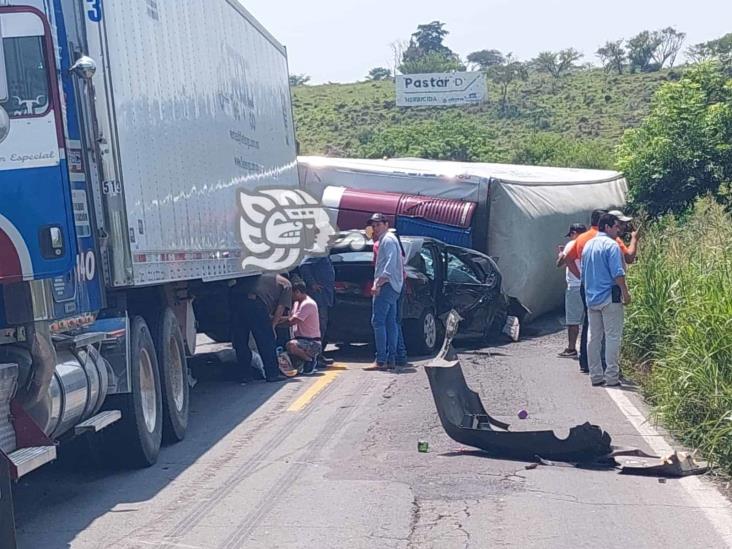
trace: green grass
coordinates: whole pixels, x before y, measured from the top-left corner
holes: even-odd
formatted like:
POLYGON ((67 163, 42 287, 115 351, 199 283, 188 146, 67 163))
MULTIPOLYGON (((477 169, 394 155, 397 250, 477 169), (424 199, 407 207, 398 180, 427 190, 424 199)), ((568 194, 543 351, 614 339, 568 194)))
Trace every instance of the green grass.
MULTIPOLYGON (((514 84, 509 95, 509 105, 505 110, 500 106, 497 86, 488 83, 489 101, 481 105, 458 108, 400 108, 395 106, 394 82, 390 81, 296 87, 293 92, 294 110, 302 154, 328 154, 336 156, 381 156, 386 153, 408 154, 415 151, 421 156, 432 158, 450 158, 450 152, 442 145, 434 145, 425 136, 416 147, 403 136, 436 135, 435 141, 443 141, 451 125, 464 133, 461 124, 467 124, 470 138, 480 142, 469 156, 471 160, 611 167, 615 147, 625 129, 637 126, 648 112, 651 96, 662 83, 678 76, 671 71, 643 74, 612 75, 598 69, 577 72, 558 80, 534 74, 527 82, 514 84), (559 156, 551 154, 559 138, 563 142, 559 156), (446 132, 439 133, 434 126, 446 126, 446 132), (547 153, 547 143, 554 143, 547 153)), ((457 157, 465 150, 460 142, 457 157)))
POLYGON ((665 424, 687 445, 701 450, 705 456, 728 473, 732 473, 732 217, 721 205, 704 198, 684 220, 667 218, 651 227, 643 242, 640 262, 629 270, 629 285, 634 299, 626 321, 624 359, 639 373, 646 395, 665 424))

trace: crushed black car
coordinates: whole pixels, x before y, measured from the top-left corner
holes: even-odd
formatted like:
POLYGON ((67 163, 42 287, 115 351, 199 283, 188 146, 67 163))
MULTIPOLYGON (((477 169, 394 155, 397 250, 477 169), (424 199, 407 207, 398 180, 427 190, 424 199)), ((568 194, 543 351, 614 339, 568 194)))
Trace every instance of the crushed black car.
MULTIPOLYGON (((400 236, 405 255, 406 270, 405 293, 402 313, 405 342, 410 355, 424 355, 433 353, 441 342, 443 331, 443 320, 450 310, 455 309, 464 320, 461 326, 460 337, 475 338, 487 338, 500 333, 510 313, 519 316, 525 312, 516 301, 508 297, 501 289, 502 279, 499 269, 491 258, 479 252, 458 246, 448 245, 438 240, 426 237, 400 236), (517 315, 513 309, 522 311, 517 315)), ((328 340, 333 343, 356 343, 371 342, 373 335, 371 324, 371 291, 374 269, 373 242, 361 237, 361 231, 342 233, 330 252, 336 275, 335 304, 330 313, 328 328, 328 340)))

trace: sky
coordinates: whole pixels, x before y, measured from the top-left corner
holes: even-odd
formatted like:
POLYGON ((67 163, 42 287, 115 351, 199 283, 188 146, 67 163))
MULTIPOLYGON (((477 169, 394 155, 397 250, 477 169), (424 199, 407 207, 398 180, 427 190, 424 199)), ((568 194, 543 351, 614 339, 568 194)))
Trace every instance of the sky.
POLYGON ((497 49, 505 53, 512 52, 521 60, 531 59, 541 51, 573 47, 586 54, 582 61, 599 62, 593 53, 607 40, 627 39, 643 30, 655 30, 670 26, 688 34, 685 45, 708 41, 732 31, 732 0, 417 0, 372 0, 365 2, 350 0, 241 0, 244 5, 288 50, 291 74, 307 74, 313 83, 361 81, 372 67, 380 66, 393 67, 393 59, 390 44, 398 40, 408 40, 418 25, 436 20, 444 22, 449 33, 444 43, 464 58, 471 52, 483 49, 497 49))

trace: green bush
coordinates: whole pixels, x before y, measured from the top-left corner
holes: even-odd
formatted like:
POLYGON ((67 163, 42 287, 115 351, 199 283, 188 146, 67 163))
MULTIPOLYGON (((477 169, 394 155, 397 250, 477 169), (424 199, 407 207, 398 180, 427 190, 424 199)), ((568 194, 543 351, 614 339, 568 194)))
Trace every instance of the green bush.
POLYGON ((618 160, 619 169, 624 172, 630 184, 629 198, 632 204, 644 209, 653 215, 684 211, 699 197, 709 193, 717 194, 722 186, 732 179, 732 81, 718 64, 706 63, 695 67, 687 72, 680 81, 666 83, 658 90, 652 102, 651 112, 639 128, 626 131, 619 149, 618 160))
POLYGON ((493 137, 483 126, 461 113, 446 113, 434 119, 413 122, 387 127, 373 133, 370 139, 359 147, 358 154, 368 158, 397 157, 415 157, 442 160, 465 161, 489 161, 496 160, 499 154, 495 146, 493 137))
POLYGON ((625 333, 624 357, 629 364, 642 365, 644 388, 660 417, 686 444, 700 449, 711 460, 732 473, 732 247, 732 216, 712 200, 707 197, 699 202, 685 220, 667 218, 650 228, 642 244, 643 248, 639 263, 629 269, 629 284, 634 300, 628 314, 625 333))
POLYGON ((516 145, 511 159, 511 163, 522 164, 597 169, 607 169, 612 168, 613 162, 612 154, 605 145, 598 141, 589 139, 581 140, 574 139, 551 133, 540 133, 529 137, 516 145))

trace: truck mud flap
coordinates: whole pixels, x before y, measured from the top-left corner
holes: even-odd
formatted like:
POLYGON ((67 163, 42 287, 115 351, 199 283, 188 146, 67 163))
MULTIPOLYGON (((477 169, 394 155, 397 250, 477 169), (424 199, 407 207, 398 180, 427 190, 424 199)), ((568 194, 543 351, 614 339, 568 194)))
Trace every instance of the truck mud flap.
POLYGON ((522 431, 512 432, 509 425, 496 420, 487 413, 478 394, 468 387, 459 361, 451 343, 461 319, 455 311, 451 311, 446 322, 446 337, 441 351, 435 359, 424 367, 426 372, 440 419, 447 434, 454 440, 462 444, 481 449, 493 457, 510 459, 535 461, 539 457, 550 460, 578 463, 591 463, 612 460, 611 436, 598 426, 587 423, 573 427, 566 439, 559 438, 551 431, 522 431))

